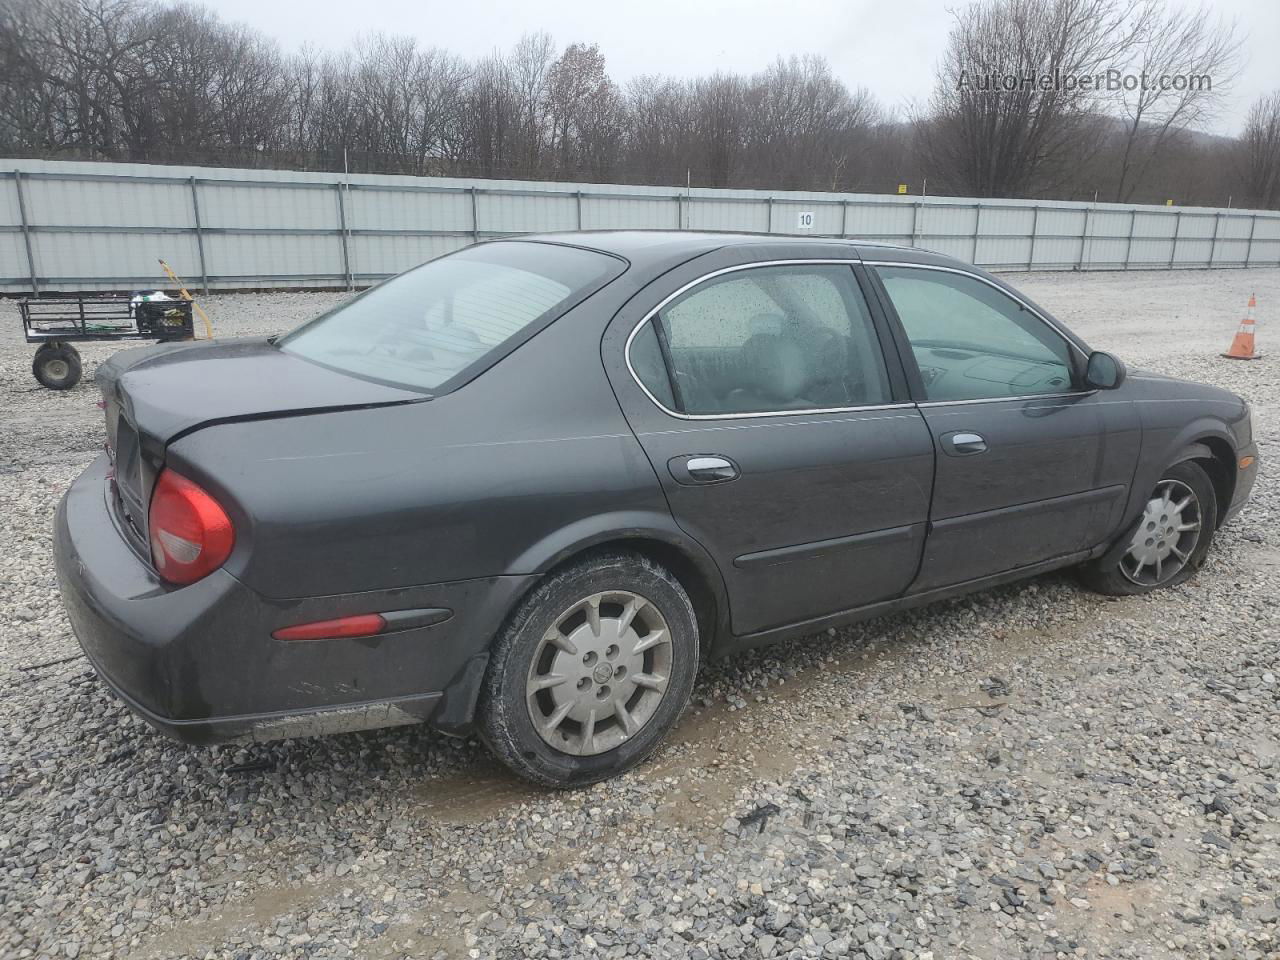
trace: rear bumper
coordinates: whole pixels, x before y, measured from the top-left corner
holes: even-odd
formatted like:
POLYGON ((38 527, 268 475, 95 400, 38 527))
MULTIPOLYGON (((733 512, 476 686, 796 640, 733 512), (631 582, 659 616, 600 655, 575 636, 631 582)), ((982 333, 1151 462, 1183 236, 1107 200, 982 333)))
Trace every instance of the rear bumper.
POLYGON ((289 711, 181 720, 161 715, 138 701, 90 654, 86 653, 97 673, 119 699, 137 715, 158 731, 174 739, 191 744, 211 744, 231 742, 258 742, 289 738, 344 733, 425 722, 432 718, 444 696, 441 691, 411 697, 338 706, 322 706, 289 711))
POLYGON ((466 729, 491 638, 531 578, 501 577, 350 594, 290 599, 265 598, 222 569, 182 589, 165 585, 125 542, 109 503, 106 456, 102 456, 75 481, 57 508, 54 545, 59 587, 75 633, 95 669, 127 705, 158 730, 183 741, 197 743, 273 739, 433 721, 453 730, 466 729), (283 626, 349 615, 431 607, 452 612, 445 621, 370 638, 300 642, 276 641, 270 633, 283 626))

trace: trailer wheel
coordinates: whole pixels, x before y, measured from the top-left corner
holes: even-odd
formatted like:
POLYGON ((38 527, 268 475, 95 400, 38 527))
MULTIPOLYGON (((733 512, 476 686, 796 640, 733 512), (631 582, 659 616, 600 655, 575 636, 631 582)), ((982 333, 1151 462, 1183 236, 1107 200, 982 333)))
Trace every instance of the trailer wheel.
POLYGON ((73 346, 63 343, 45 343, 37 350, 33 360, 32 368, 35 378, 45 387, 56 390, 64 390, 72 388, 80 381, 82 374, 81 356, 73 346))

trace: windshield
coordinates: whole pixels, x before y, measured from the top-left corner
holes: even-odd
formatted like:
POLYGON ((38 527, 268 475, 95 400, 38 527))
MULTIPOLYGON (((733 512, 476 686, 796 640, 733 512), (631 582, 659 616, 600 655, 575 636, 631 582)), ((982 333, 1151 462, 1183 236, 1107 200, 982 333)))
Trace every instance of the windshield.
POLYGON ((622 269, 616 258, 568 246, 527 242, 500 242, 478 245, 428 263, 386 281, 276 341, 287 352, 357 376, 431 392, 490 355, 518 344, 622 269))

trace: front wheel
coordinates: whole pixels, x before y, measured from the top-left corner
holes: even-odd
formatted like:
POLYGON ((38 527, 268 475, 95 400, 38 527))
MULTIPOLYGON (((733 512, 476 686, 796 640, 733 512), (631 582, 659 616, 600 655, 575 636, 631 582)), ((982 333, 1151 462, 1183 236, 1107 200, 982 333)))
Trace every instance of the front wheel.
POLYGON ((540 784, 557 787, 582 786, 617 775, 643 761, 674 726, 690 696, 699 663, 697 619, 684 588, 667 570, 643 557, 625 553, 609 553, 589 558, 550 575, 523 601, 494 646, 479 706, 479 732, 496 756, 518 774, 540 784))
POLYGON ((1104 594, 1119 596, 1134 595, 1184 582, 1200 567, 1210 547, 1217 523, 1217 501, 1212 483, 1202 466, 1193 461, 1186 461, 1168 468, 1149 496, 1139 524, 1124 554, 1119 561, 1104 568, 1095 561, 1080 568, 1085 585, 1104 594))

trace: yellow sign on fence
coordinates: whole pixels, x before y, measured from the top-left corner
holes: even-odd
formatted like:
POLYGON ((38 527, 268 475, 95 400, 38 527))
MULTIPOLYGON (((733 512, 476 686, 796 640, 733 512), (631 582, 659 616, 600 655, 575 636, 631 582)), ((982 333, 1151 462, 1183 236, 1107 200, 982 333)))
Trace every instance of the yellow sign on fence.
POLYGON ((903 183, 899 183, 897 191, 899 195, 903 195, 908 192, 908 188, 907 184, 903 183))

